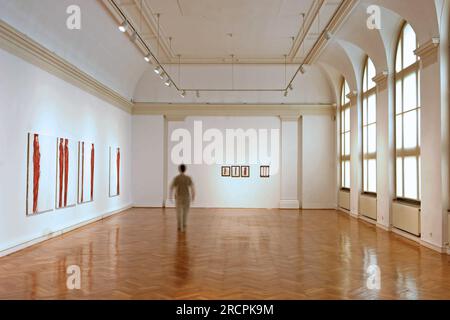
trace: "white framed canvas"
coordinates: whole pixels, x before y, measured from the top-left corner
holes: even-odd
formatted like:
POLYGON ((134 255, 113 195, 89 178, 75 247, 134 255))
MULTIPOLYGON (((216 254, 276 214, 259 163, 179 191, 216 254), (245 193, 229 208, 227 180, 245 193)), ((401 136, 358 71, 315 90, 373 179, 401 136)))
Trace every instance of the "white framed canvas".
POLYGON ((53 211, 55 202, 55 198, 56 164, 56 153, 55 138, 35 133, 28 133, 28 140, 27 165, 27 184, 26 215, 33 215, 53 211))
POLYGON ((75 142, 66 138, 57 138, 56 153, 56 203, 55 208, 60 209, 70 207, 76 205, 77 199, 77 146, 75 142))
POLYGON ((109 196, 114 197, 119 196, 121 191, 121 151, 120 147, 110 147, 109 152, 109 196))
POLYGON ((78 204, 86 203, 94 201, 94 193, 95 171, 95 144, 90 142, 83 141, 79 141, 78 144, 78 204))

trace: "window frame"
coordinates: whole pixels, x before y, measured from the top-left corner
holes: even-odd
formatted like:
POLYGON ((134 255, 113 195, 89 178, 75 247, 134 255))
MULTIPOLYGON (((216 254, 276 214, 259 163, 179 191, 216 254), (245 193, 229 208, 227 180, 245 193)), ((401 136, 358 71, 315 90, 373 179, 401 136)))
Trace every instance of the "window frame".
MULTIPOLYGON (((362 97, 361 96, 362 102, 361 106, 362 110, 361 130, 362 142, 361 146, 362 150, 362 164, 361 162, 362 170, 362 194, 368 195, 377 196, 377 190, 378 184, 377 177, 375 177, 375 191, 370 191, 366 190, 365 185, 364 173, 365 167, 365 160, 375 160, 375 166, 377 171, 377 154, 378 148, 377 129, 376 131, 377 125, 376 111, 377 109, 377 86, 375 83, 373 87, 369 88, 369 84, 373 81, 369 77, 369 61, 375 67, 373 62, 368 55, 365 60, 362 79, 363 87, 362 85, 363 90, 362 97), (364 129, 367 128, 367 133, 370 126, 375 125, 375 152, 365 152, 365 139, 367 138, 364 134, 364 129), (364 117, 365 111, 368 115, 368 108, 369 100, 373 95, 375 99, 375 122, 370 122, 364 123, 364 117)), ((366 141, 368 150, 368 141, 366 141)), ((367 174, 367 178, 370 176, 367 174)), ((369 182, 367 184, 369 187, 369 182)))
POLYGON ((394 89, 395 100, 394 117, 394 127, 395 163, 394 167, 395 177, 395 200, 416 205, 421 205, 421 140, 420 136, 421 126, 421 110, 420 65, 420 57, 416 56, 416 61, 407 67, 403 67, 404 52, 405 46, 404 36, 405 30, 408 26, 412 29, 416 36, 416 50, 419 46, 417 40, 417 35, 411 25, 406 21, 402 26, 396 44, 395 58, 394 89), (416 157, 416 177, 417 175, 416 186, 417 198, 413 199, 405 196, 405 157, 416 157), (404 149, 405 140, 404 121, 405 114, 416 112, 416 148, 404 149), (405 111, 405 79, 415 73, 416 87, 416 107, 405 111), (402 130, 402 149, 398 148, 397 139, 397 118, 401 116, 402 130), (402 192, 400 197, 398 187, 398 160, 402 159, 402 164, 401 168, 402 172, 402 192), (401 82, 401 112, 397 113, 398 107, 398 83, 401 82), (401 58, 401 70, 397 71, 398 58, 401 58), (401 54, 398 53, 401 48, 401 54))
POLYGON ((351 175, 350 177, 348 186, 345 185, 345 179, 346 173, 344 164, 347 162, 350 164, 350 172, 351 170, 351 116, 348 124, 348 130, 344 132, 345 128, 345 112, 348 110, 349 113, 351 113, 351 102, 346 95, 350 93, 350 89, 347 94, 346 90, 349 86, 345 78, 342 83, 341 90, 340 113, 340 168, 341 172, 340 179, 340 187, 341 191, 351 191, 351 175), (348 155, 344 155, 346 147, 345 142, 345 137, 347 133, 350 137, 349 153, 348 155))

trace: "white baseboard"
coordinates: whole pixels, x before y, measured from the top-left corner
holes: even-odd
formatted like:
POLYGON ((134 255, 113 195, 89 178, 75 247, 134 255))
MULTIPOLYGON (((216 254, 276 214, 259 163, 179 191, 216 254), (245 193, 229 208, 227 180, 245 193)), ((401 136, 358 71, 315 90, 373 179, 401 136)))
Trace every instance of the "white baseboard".
POLYGON ((163 206, 161 205, 150 204, 146 205, 142 204, 134 204, 130 207, 135 208, 163 208, 163 206))
POLYGON ((99 216, 95 218, 84 221, 68 227, 62 229, 41 237, 36 238, 0 251, 0 257, 3 257, 19 251, 50 239, 60 236, 64 234, 85 226, 93 223, 107 218, 113 215, 120 213, 133 207, 132 205, 128 205, 122 208, 99 216))
POLYGON ((359 218, 360 219, 367 223, 372 224, 376 226, 377 225, 377 221, 363 215, 360 215, 359 218))
POLYGON ((350 215, 350 211, 346 209, 339 207, 335 210, 340 211, 346 214, 350 215))
POLYGON ((425 247, 434 251, 436 251, 442 254, 446 252, 446 251, 445 247, 441 247, 434 244, 432 244, 426 241, 421 239, 419 242, 421 245, 425 247))
POLYGON ((394 227, 390 230, 394 233, 398 235, 406 238, 412 241, 416 242, 420 244, 420 238, 418 237, 401 230, 394 227))
POLYGON ((298 209, 300 208, 300 204, 298 200, 280 200, 279 207, 281 209, 298 209))
POLYGON ((336 204, 324 203, 303 203, 301 209, 306 210, 333 210, 336 208, 336 204))
POLYGON ((390 232, 393 230, 389 227, 384 225, 377 222, 376 225, 377 227, 385 231, 390 232))
POLYGON ((360 215, 358 213, 350 212, 349 211, 350 216, 356 219, 360 219, 360 215))

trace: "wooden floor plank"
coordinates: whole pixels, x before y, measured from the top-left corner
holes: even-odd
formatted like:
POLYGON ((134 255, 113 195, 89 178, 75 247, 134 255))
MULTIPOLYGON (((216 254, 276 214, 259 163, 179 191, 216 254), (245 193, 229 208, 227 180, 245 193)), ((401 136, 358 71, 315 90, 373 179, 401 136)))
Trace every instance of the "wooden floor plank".
POLYGON ((410 241, 351 218, 337 211, 297 211, 248 209, 242 210, 220 209, 193 209, 190 214, 188 228, 185 234, 177 233, 174 209, 130 209, 123 213, 90 225, 0 259, 0 299, 450 299, 450 259, 410 241), (67 277, 66 270, 69 265, 78 265, 81 269, 81 290, 69 290, 66 285, 67 277), (370 290, 366 285, 369 265, 377 265, 381 271, 381 290, 370 290))

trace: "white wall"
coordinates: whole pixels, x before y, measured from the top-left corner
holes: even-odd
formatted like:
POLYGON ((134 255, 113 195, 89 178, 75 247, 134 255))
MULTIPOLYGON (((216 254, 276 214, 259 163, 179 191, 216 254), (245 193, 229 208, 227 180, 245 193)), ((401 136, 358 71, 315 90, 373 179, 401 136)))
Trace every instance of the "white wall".
MULTIPOLYGON (((330 115, 309 115, 303 117, 298 134, 300 147, 299 156, 298 184, 300 190, 298 200, 302 203, 304 208, 335 208, 337 200, 335 189, 336 182, 335 147, 335 123, 330 115)), ((245 179, 221 178, 221 165, 188 165, 188 174, 192 176, 196 185, 198 195, 197 200, 193 205, 199 207, 221 207, 278 208, 281 200, 281 168, 277 174, 268 179, 259 179, 259 165, 251 165, 251 178, 245 179)), ((133 205, 138 206, 145 206, 156 207, 161 206, 164 200, 164 119, 160 116, 134 115, 133 120, 133 205)), ((216 128, 225 133, 226 129, 241 128, 245 130, 250 128, 259 129, 281 129, 281 120, 277 117, 191 117, 183 121, 168 121, 168 141, 173 131, 178 128, 187 128, 193 137, 194 121, 202 120, 203 132, 210 128, 216 128)), ((167 153, 168 168, 167 185, 169 186, 172 179, 177 173, 177 165, 171 162, 171 149, 178 143, 169 141, 167 153)), ((168 206, 174 205, 169 201, 168 206)), ((209 145, 205 142, 203 146, 209 145)))
MULTIPOLYGON (((188 174, 193 178, 197 191, 197 198, 193 206, 200 207, 239 208, 276 208, 279 206, 280 194, 280 175, 279 170, 269 178, 264 179, 260 178, 259 164, 251 165, 250 170, 251 174, 250 178, 241 178, 221 177, 221 165, 194 164, 188 166, 188 174)), ((174 176, 178 175, 177 164, 171 161, 171 149, 178 143, 170 141, 172 132, 178 128, 184 128, 189 130, 194 138, 194 121, 203 121, 203 132, 210 128, 214 128, 219 129, 225 138, 225 129, 257 129, 280 130, 280 119, 275 117, 189 117, 183 122, 169 122, 168 129, 168 137, 169 141, 168 148, 168 187, 174 176)), ((248 162, 234 162, 225 165, 248 165, 248 162)), ((210 144, 205 142, 204 146, 210 144)), ((270 139, 270 130, 269 133, 268 139, 270 139)), ((194 144, 191 149, 194 150, 194 144)))
POLYGON ((163 192, 163 183, 164 161, 163 157, 164 149, 164 120, 163 116, 153 116, 142 115, 138 116, 133 116, 132 125, 132 170, 133 184, 132 189, 133 201, 133 205, 139 207, 162 207, 164 195, 163 192))
POLYGON ((302 160, 302 207, 305 209, 333 209, 337 207, 336 181, 335 142, 335 131, 336 123, 332 116, 303 116, 302 121, 302 153, 304 156, 302 160))
POLYGON ((0 251, 46 235, 125 207, 131 203, 131 115, 79 89, 0 49, 0 68, 2 76, 0 78, 0 208, 0 251), (69 139, 91 141, 95 143, 96 154, 94 202, 30 217, 26 217, 27 135, 30 132, 56 137, 64 137, 69 139), (115 198, 108 197, 109 174, 109 145, 122 147, 122 195, 115 198))

